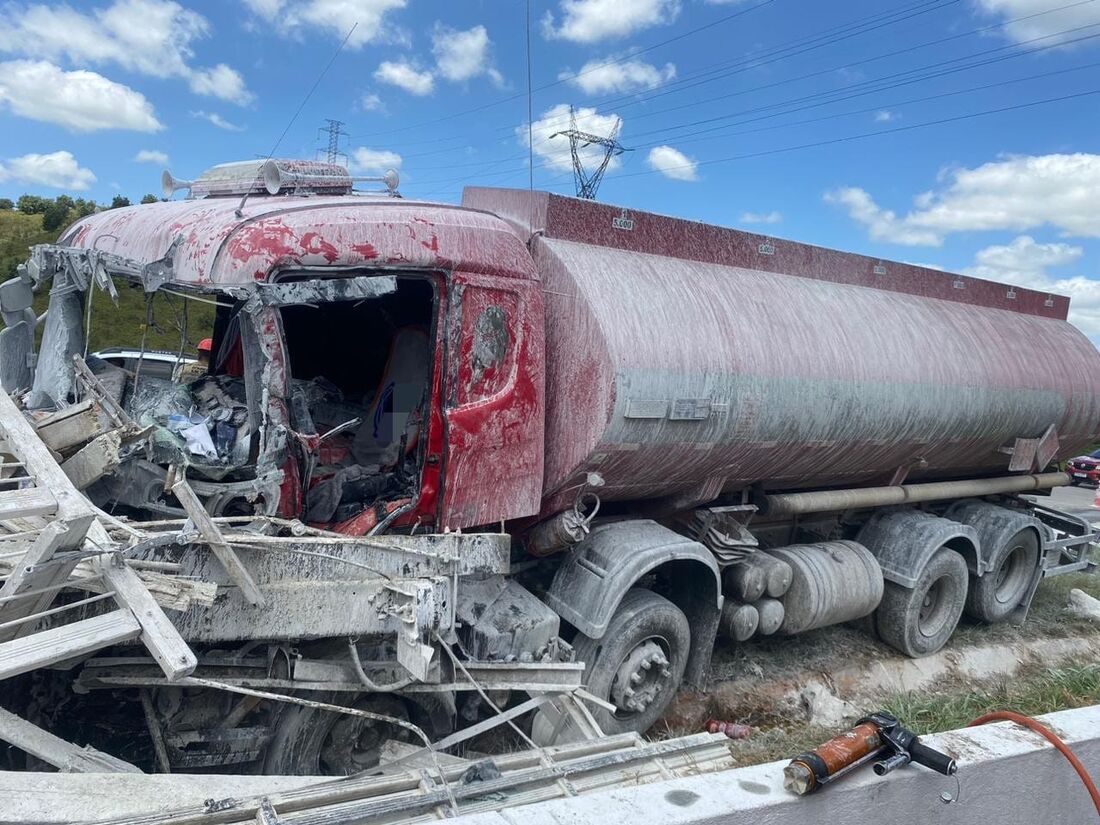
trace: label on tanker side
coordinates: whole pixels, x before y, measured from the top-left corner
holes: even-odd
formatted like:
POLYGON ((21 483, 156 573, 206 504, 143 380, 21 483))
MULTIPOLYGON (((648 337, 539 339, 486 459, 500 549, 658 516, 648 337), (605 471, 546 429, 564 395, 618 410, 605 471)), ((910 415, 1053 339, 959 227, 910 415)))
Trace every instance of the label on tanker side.
POLYGON ((634 221, 628 217, 625 209, 623 209, 620 215, 612 219, 612 228, 627 231, 633 231, 634 227, 634 221))
POLYGON ((683 421, 688 420, 693 421, 704 420, 711 416, 713 403, 711 398, 682 398, 673 400, 671 413, 669 419, 683 421))
POLYGON ((668 413, 669 401, 664 399, 640 399, 630 398, 627 402, 624 418, 629 419, 664 419, 668 413))

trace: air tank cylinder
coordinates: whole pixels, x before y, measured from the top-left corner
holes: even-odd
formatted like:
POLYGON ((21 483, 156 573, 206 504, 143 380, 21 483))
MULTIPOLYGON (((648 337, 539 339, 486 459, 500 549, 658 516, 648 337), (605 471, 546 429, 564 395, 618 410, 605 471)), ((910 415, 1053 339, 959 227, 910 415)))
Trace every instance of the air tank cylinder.
POLYGON ((830 541, 813 544, 794 545, 770 549, 769 553, 788 564, 792 572, 792 583, 783 598, 784 618, 777 632, 782 635, 792 635, 818 628, 848 621, 868 615, 878 606, 883 594, 883 575, 877 561, 867 548, 855 541, 830 541))
POLYGON ((760 617, 755 605, 740 603, 728 598, 723 605, 719 628, 721 634, 737 641, 745 641, 753 636, 757 631, 760 617))
POLYGON ((785 613, 783 603, 777 599, 769 598, 764 598, 753 604, 757 610, 759 618, 757 630, 758 635, 764 636, 776 633, 782 624, 785 613))

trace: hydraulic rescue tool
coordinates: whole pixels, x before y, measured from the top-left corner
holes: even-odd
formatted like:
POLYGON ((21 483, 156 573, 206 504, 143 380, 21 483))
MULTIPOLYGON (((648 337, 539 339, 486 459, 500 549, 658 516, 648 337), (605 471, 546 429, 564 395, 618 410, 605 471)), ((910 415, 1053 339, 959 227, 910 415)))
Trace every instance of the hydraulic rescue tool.
POLYGON ((852 729, 831 739, 815 749, 798 755, 784 769, 784 788, 796 794, 805 795, 868 762, 874 762, 873 769, 876 775, 882 776, 911 762, 920 764, 946 776, 953 776, 958 768, 954 759, 921 743, 917 735, 902 726, 898 719, 889 713, 881 711, 860 719, 852 729))

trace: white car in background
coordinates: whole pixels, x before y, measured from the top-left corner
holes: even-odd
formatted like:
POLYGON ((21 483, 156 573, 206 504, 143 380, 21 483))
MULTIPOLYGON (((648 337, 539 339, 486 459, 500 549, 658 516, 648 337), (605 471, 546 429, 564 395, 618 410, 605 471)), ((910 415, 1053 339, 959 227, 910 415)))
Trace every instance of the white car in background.
POLYGON ((180 356, 178 353, 158 350, 145 350, 143 355, 142 350, 114 347, 94 351, 91 355, 115 366, 120 367, 130 372, 136 372, 140 359, 142 374, 149 377, 171 380, 177 367, 195 362, 197 358, 190 356, 180 356))

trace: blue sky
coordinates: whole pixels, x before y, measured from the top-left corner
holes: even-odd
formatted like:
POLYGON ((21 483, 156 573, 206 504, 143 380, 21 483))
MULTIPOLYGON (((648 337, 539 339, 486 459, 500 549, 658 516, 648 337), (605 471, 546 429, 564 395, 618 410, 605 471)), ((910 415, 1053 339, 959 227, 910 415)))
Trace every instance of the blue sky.
MULTIPOLYGON (((631 151, 616 159, 599 192, 601 200, 904 261, 925 264, 1072 295, 1074 323, 1100 341, 1100 137, 1100 0, 916 0, 824 2, 805 0, 531 0, 535 187, 572 193, 567 140, 549 135, 568 126, 568 106, 576 106, 580 128, 605 133, 621 120, 620 139, 631 151)), ((326 117, 345 122, 341 148, 360 174, 400 168, 404 195, 456 201, 464 184, 527 186, 525 4, 516 0, 227 0, 98 0, 65 5, 0 1, 0 196, 69 192, 101 200, 156 192, 162 166, 187 179, 213 163, 269 154, 283 133, 276 156, 315 157, 326 117)))

